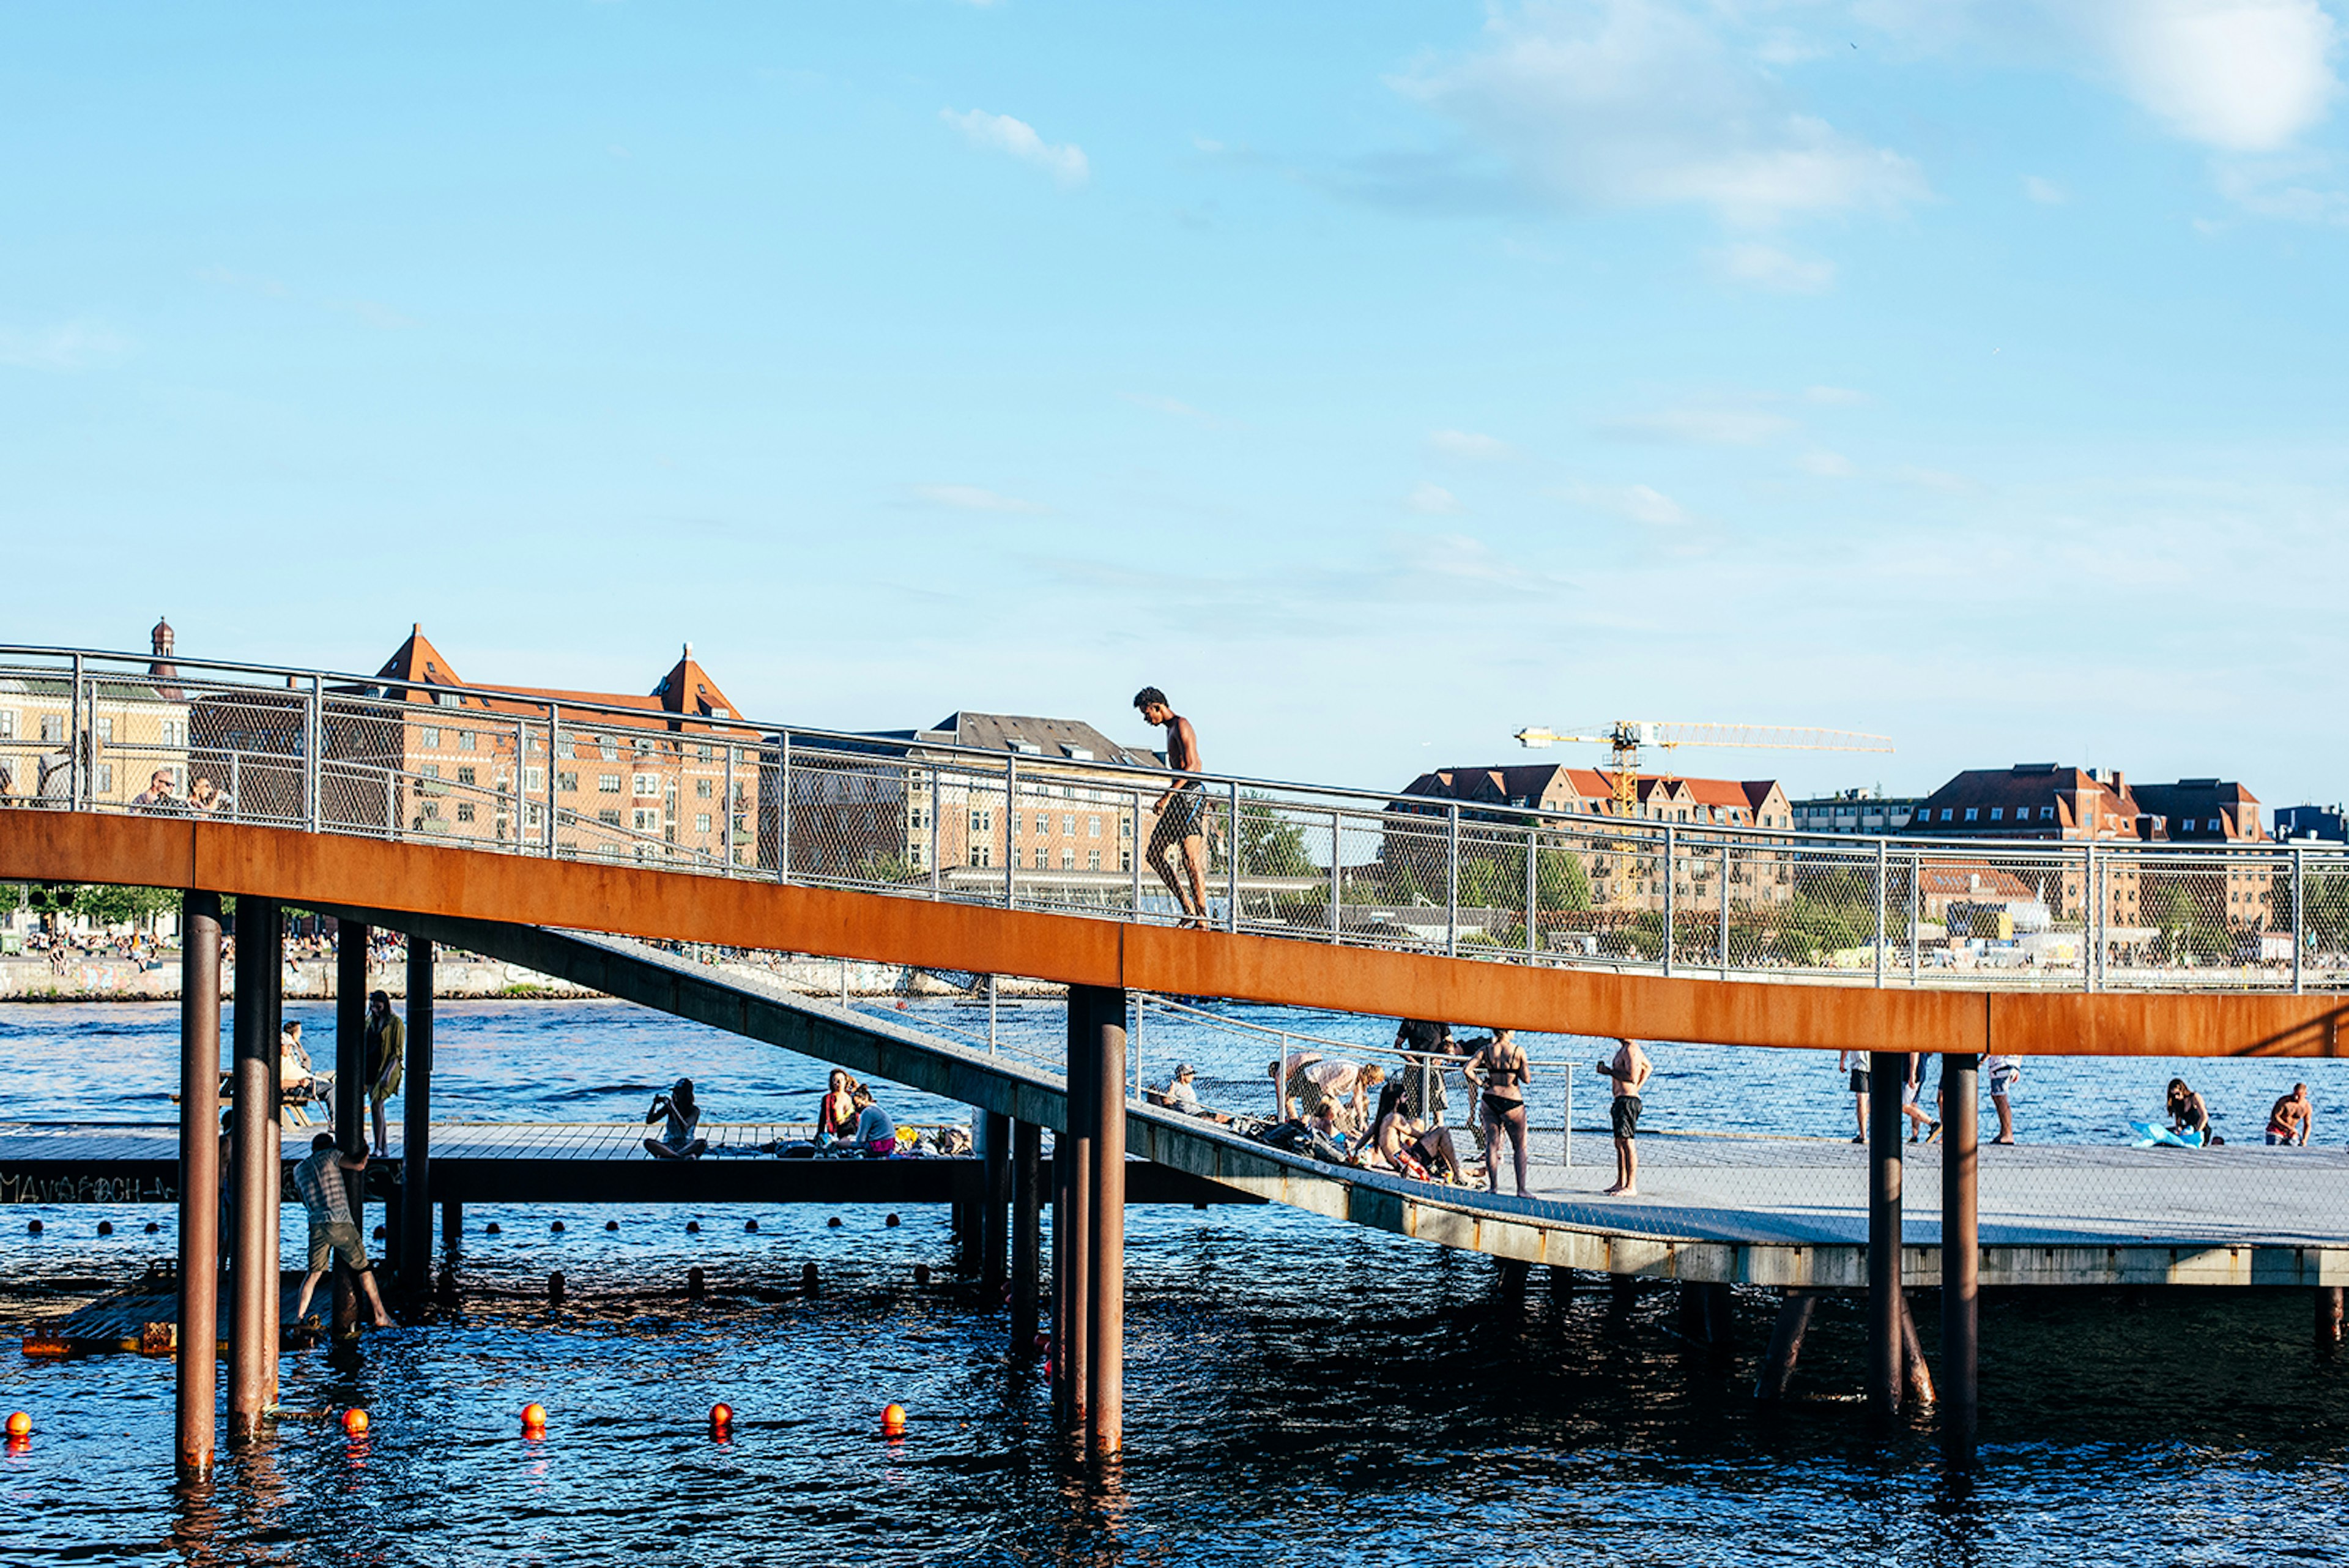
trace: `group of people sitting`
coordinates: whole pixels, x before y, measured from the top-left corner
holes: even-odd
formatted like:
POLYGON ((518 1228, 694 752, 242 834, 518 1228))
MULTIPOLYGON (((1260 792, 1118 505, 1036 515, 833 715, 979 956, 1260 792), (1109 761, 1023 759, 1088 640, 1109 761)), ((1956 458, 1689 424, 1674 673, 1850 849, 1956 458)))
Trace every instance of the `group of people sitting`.
POLYGON ((816 1152, 880 1158, 895 1153, 899 1145, 895 1120, 877 1105, 874 1092, 843 1069, 833 1068, 821 1106, 814 1142, 816 1152))
MULTIPOLYGON (((2220 1147, 2227 1141, 2215 1129, 2212 1114, 2204 1096, 2189 1087, 2182 1078, 2173 1077, 2168 1086, 2165 1109, 2170 1119, 2170 1130, 2181 1139, 2206 1147, 2220 1147)), ((2305 1083, 2295 1083, 2291 1092, 2273 1102, 2265 1130, 2266 1145, 2305 1147, 2313 1129, 2313 1106, 2305 1083)))

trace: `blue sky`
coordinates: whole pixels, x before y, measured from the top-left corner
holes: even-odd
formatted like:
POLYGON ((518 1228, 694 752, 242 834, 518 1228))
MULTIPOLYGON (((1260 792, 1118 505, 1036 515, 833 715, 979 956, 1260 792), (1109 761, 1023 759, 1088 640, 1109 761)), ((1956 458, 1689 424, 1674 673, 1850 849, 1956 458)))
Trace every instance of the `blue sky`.
POLYGON ((2242 779, 2271 805, 2349 794, 2341 673, 2349 154, 2341 90, 2343 9, 2309 0, 1619 0, 1545 5, 864 4, 12 7, 0 14, 0 492, 11 639, 133 647, 164 610, 191 654, 373 668, 418 619, 471 678, 647 690, 686 639, 747 710, 815 724, 905 726, 966 706, 1079 716, 1140 741, 1126 697, 1154 681, 1197 722, 1215 768, 1393 788, 1427 765, 1512 761, 1517 727, 1662 717, 1887 732, 1896 756, 1682 753, 1682 769, 1924 790, 1958 768, 2039 759, 2242 779))

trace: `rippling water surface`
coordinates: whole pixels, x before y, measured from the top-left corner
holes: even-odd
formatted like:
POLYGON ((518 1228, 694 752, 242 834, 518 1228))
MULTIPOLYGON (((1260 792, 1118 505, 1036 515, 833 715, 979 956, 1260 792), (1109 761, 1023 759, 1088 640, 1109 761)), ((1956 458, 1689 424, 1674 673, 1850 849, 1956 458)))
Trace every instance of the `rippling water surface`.
MULTIPOLYGON (((0 1560, 265 1563, 2231 1563, 2342 1555, 2349 1506, 2349 1373, 2312 1355, 2306 1293, 2039 1293, 1990 1300, 1983 1316, 1984 1469, 1967 1489, 1940 1478, 1929 1418, 1878 1438, 1854 1402, 1863 1358, 1857 1303, 1822 1306, 1791 1406, 1758 1408, 1749 1389, 1775 1302, 1742 1294, 1737 1355, 1725 1364, 1677 1340, 1671 1293, 1509 1292, 1490 1262, 1275 1209, 1134 1209, 1130 1220, 1126 1463, 1106 1485, 1070 1465, 1035 1368, 1008 1355, 1005 1315, 955 1295, 944 1214, 846 1208, 588 1209, 554 1236, 548 1210, 470 1210, 456 1301, 414 1326, 285 1358, 283 1420, 196 1493, 171 1487, 171 1365, 120 1355, 48 1365, 0 1355, 0 1405, 34 1415, 31 1442, 0 1456, 0 1560), (731 1441, 711 1441, 705 1411, 721 1398, 741 1412, 731 1441), (374 1414, 365 1440, 345 1439, 330 1416, 357 1402, 374 1414), (514 1412, 533 1398, 553 1413, 544 1439, 524 1439, 514 1412), (895 1399, 913 1416, 901 1441, 878 1434, 877 1409, 895 1399), (812 1260, 826 1283, 812 1300, 788 1289, 812 1260), (543 1280, 561 1267, 571 1291, 550 1309, 543 1280), (681 1289, 695 1263, 711 1282, 699 1303, 681 1289)), ((437 1100, 452 1117, 615 1119, 678 1072, 693 1075, 716 1116, 803 1116, 823 1080, 820 1064, 617 1004, 443 1003, 437 1100)), ((174 1080, 174 1008, 0 1008, 0 1115, 162 1119, 174 1080)), ((95 1294, 171 1248, 167 1210, 12 1209, 0 1224, 0 1317, 19 1322, 95 1294)), ((1670 1051, 1655 1100, 1700 1126, 1753 1122, 1833 1135, 1849 1106, 1817 1056, 1670 1051)), ((2096 1142, 2161 1064, 2076 1064, 2041 1072, 2040 1126, 2096 1142)), ((1237 1085, 1252 1048, 1162 1034, 1146 1044, 1223 1062, 1237 1085)), ((2229 1066, 2249 1097, 2307 1067, 2229 1066)), ((1016 1015, 1041 1038, 1059 1029, 1057 1009, 1016 1015)), ((901 1116, 944 1115, 950 1107, 898 1095, 901 1116)))

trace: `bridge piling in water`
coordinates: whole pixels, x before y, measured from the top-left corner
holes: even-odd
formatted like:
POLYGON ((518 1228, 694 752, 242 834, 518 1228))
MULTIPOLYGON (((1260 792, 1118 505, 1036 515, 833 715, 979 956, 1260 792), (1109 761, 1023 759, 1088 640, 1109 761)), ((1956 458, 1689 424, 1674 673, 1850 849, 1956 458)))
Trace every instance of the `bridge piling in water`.
POLYGON ((1073 1426, 1083 1422, 1089 1392, 1092 1251, 1093 1092, 1096 1063, 1081 1043, 1083 1014, 1077 988, 1071 988, 1067 1020, 1065 1130, 1055 1141, 1053 1168, 1061 1187, 1053 1218, 1060 1264, 1054 1365, 1060 1375, 1060 1404, 1064 1418, 1073 1426))
POLYGON ((215 1458, 221 1195, 219 1119, 221 909, 217 894, 191 890, 182 896, 181 1113, 181 1176, 178 1204, 179 1255, 176 1365, 176 1470, 183 1480, 200 1480, 210 1475, 215 1458))
POLYGON ((1871 1414, 1881 1419, 1894 1417, 1900 1407, 1904 1347, 1901 1331, 1902 1093, 1907 1065, 1906 1054, 1878 1051, 1869 1054, 1868 1149, 1868 1349, 1867 1393, 1871 1414))
POLYGON ((279 1334, 278 1246, 274 1201, 280 1172, 275 1144, 278 1045, 269 998, 279 983, 281 961, 278 906, 249 896, 240 900, 236 918, 234 971, 236 1002, 233 1023, 234 1205, 234 1241, 229 1367, 229 1432, 233 1440, 253 1438, 274 1398, 279 1334))
MULTIPOLYGON (((336 1144, 342 1154, 357 1158, 368 1147, 366 1117, 368 1097, 365 1033, 367 1016, 367 965, 370 929, 365 924, 346 920, 337 924, 335 1060, 333 1117, 336 1144)), ((332 1262, 332 1332, 336 1340, 356 1337, 360 1318, 358 1282, 338 1257, 332 1262)), ((363 1249, 370 1239, 364 1173, 344 1172, 334 1177, 344 1183, 352 1218, 363 1249)))
POLYGON ((979 1272, 982 1300, 991 1307, 1001 1300, 1007 1281, 1007 1268, 1009 1247, 1007 1227, 1011 1168, 1011 1120, 1006 1114, 988 1110, 978 1116, 983 1141, 979 1212, 979 1272))
POLYGON ((1020 1120, 1012 1123, 1011 1183, 1012 1212, 1009 1268, 1011 1346, 1016 1356, 1031 1355, 1039 1325, 1039 1275, 1040 1243, 1040 1198, 1041 1128, 1031 1121, 1020 1120))
MULTIPOLYGON (((400 1285, 410 1295, 420 1296, 429 1288, 431 1277, 431 1198, 430 1098, 433 1072, 433 999, 436 947, 430 939, 412 936, 408 941, 405 1037, 406 1060, 402 1081, 402 1157, 400 1199, 400 1285)), ((453 1202, 443 1207, 444 1242, 452 1246, 458 1227, 458 1206, 453 1202)))
POLYGON ((1973 1462, 1978 1414, 1978 1312, 1980 1258, 1978 1222, 1978 1055, 1951 1053, 1941 1063, 1942 1118, 1941 1365, 1940 1411, 1945 1461, 1961 1469, 1973 1462))
MULTIPOLYGON (((1123 1357, 1124 1288, 1123 1267, 1127 1097, 1125 1092, 1127 994, 1119 989, 1072 986, 1069 996, 1071 1033, 1081 1026, 1088 1089, 1086 1108, 1092 1119, 1088 1307, 1086 1422, 1087 1451, 1095 1459, 1114 1459, 1122 1445, 1123 1357)), ((1080 1053, 1072 1048, 1070 1058, 1073 1064, 1080 1053)))

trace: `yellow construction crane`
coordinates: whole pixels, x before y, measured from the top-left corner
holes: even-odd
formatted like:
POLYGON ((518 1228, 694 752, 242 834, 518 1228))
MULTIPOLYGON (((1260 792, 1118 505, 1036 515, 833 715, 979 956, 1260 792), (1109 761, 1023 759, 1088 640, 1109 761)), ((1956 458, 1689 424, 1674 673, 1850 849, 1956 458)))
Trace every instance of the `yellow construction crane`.
POLYGON ((1557 742, 1602 744, 1611 747, 1613 767, 1610 782, 1614 815, 1626 818, 1637 814, 1640 749, 1644 746, 1670 750, 1684 745, 1789 750, 1823 750, 1888 753, 1895 749, 1886 736, 1826 729, 1646 721, 1619 721, 1604 734, 1565 732, 1530 726, 1514 737, 1527 748, 1543 748, 1557 742))

